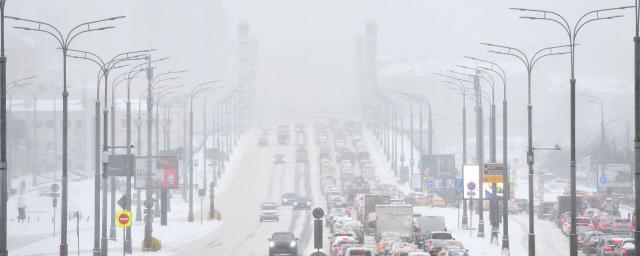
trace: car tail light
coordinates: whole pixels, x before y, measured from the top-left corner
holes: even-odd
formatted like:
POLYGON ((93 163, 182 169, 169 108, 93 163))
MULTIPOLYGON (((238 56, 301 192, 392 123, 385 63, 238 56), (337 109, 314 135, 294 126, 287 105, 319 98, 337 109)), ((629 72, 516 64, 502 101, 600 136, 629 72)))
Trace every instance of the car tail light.
POLYGON ((622 255, 625 256, 629 256, 628 253, 629 252, 625 249, 622 249, 621 252, 622 255))
POLYGON ((437 253, 437 249, 435 247, 431 247, 429 250, 429 253, 437 253))
POLYGON ((614 229, 616 229, 620 226, 616 223, 615 223, 612 225, 614 229))
POLYGON ((592 230, 596 230, 595 229, 593 224, 589 224, 589 228, 592 230))
POLYGON ((428 243, 431 247, 432 243, 432 240, 430 240, 432 239, 428 240, 428 243))
POLYGON ((627 226, 628 230, 632 230, 633 229, 633 225, 631 223, 627 224, 627 226))
POLYGON ((604 229, 605 227, 606 226, 602 223, 600 223, 599 226, 600 229, 604 229))
POLYGON ((604 250, 604 252, 611 252, 613 251, 613 247, 609 245, 607 245, 603 248, 604 250))

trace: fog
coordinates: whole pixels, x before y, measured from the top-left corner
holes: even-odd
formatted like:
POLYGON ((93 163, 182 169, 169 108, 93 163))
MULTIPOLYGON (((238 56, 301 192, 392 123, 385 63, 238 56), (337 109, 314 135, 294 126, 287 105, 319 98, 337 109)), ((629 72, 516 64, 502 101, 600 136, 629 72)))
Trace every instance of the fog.
MULTIPOLYGON (((243 94, 239 107, 247 113, 240 122, 244 131, 257 131, 282 124, 304 123, 310 130, 314 122, 326 122, 331 118, 362 123, 371 138, 380 136, 374 126, 380 96, 396 104, 404 115, 404 136, 408 136, 408 111, 411 103, 417 116, 417 104, 396 92, 405 92, 422 95, 430 101, 433 117, 433 154, 455 154, 456 170, 462 169, 462 95, 449 87, 437 73, 451 74, 447 70, 470 73, 456 65, 478 67, 480 63, 464 57, 470 56, 495 62, 502 66, 506 74, 508 157, 514 171, 523 174, 526 169, 527 125, 527 72, 524 65, 515 58, 488 52, 497 49, 480 44, 491 43, 520 49, 530 56, 542 48, 570 44, 565 31, 553 22, 519 18, 528 13, 508 9, 514 7, 552 10, 563 15, 572 25, 586 12, 596 9, 633 5, 634 1, 608 0, 470 0, 448 1, 413 0, 84 0, 8 0, 5 15, 46 22, 58 28, 64 35, 79 23, 117 16, 127 18, 107 22, 113 29, 82 34, 72 41, 69 48, 95 53, 105 61, 122 52, 151 49, 151 60, 168 59, 154 64, 155 74, 185 70, 171 85, 186 85, 168 95, 173 96, 191 92, 200 83, 217 80, 215 92, 203 97, 194 97, 196 139, 187 139, 187 108, 167 115, 176 120, 168 126, 170 139, 181 146, 188 140, 202 140, 206 149, 209 137, 202 137, 203 124, 201 107, 204 102, 214 111, 232 115, 219 104, 236 92, 243 94), (376 28, 373 34, 367 34, 368 25, 376 28)), ((575 54, 577 162, 586 166, 587 159, 609 160, 597 155, 605 147, 611 160, 631 161, 633 130, 633 40, 635 20, 633 9, 611 11, 623 17, 590 23, 580 31, 575 54), (605 145, 601 145, 601 113, 606 135, 605 145), (593 96, 597 97, 603 108, 593 102, 593 96)), ((62 53, 56 40, 50 35, 13 28, 28 25, 24 21, 5 19, 5 32, 8 82, 36 75, 25 90, 10 91, 8 103, 29 126, 34 97, 42 101, 39 106, 44 115, 52 110, 51 95, 56 95, 58 113, 62 107, 60 92, 63 82, 62 53)), ((565 174, 569 168, 570 132, 570 55, 544 57, 532 71, 533 147, 560 147, 561 152, 539 152, 536 159, 539 170, 565 174)), ((70 100, 83 105, 85 134, 72 137, 71 151, 84 152, 72 170, 93 174, 93 103, 104 88, 98 93, 98 66, 87 60, 68 58, 67 83, 70 100)), ((475 103, 473 97, 467 97, 467 156, 475 162, 475 103)), ((495 76, 495 97, 499 163, 502 159, 502 112, 503 88, 501 80, 495 76)), ((146 104, 141 96, 148 87, 142 72, 131 85, 134 113, 146 104)), ((485 151, 488 151, 490 88, 483 80, 480 85, 489 98, 483 100, 485 117, 485 151)), ((111 80, 143 61, 137 60, 112 73, 111 80)), ((114 96, 121 104, 127 98, 126 90, 119 87, 114 96)), ((123 103, 118 109, 116 123, 124 129, 123 103)), ((238 151, 257 143, 242 136, 238 151)), ((124 130, 117 130, 117 145, 126 143, 124 130)), ((30 145, 26 140, 15 143, 20 151, 30 145)), ((56 151, 61 149, 61 132, 56 133, 56 151)), ((33 134, 48 138, 48 133, 24 129, 33 134)), ((36 153, 30 152, 24 158, 39 160, 36 153)), ((20 131, 9 124, 9 134, 20 131)), ((55 127, 61 127, 61 118, 57 116, 55 127)), ((168 111, 169 103, 159 103, 168 111)), ((44 162, 43 170, 54 162, 44 162)), ((45 139, 29 138, 37 143, 45 139)), ((138 144, 135 134, 132 144, 138 144)))

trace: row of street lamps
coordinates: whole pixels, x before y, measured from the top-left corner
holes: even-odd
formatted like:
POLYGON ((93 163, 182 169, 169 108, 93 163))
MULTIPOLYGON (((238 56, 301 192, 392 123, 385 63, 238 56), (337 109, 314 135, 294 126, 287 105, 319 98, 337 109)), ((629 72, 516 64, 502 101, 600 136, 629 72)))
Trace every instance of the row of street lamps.
MULTIPOLYGON (((491 48, 489 52, 494 54, 510 56, 522 62, 526 68, 528 83, 527 87, 528 137, 527 162, 529 169, 528 177, 529 181, 529 255, 535 255, 535 237, 533 215, 534 150, 559 150, 558 146, 551 148, 537 148, 533 145, 531 87, 532 72, 535 65, 542 59, 547 57, 567 54, 571 56, 571 76, 570 80, 571 98, 571 142, 570 146, 571 190, 571 211, 570 252, 572 256, 577 255, 577 239, 575 219, 576 215, 575 123, 575 50, 577 45, 576 40, 578 34, 585 25, 595 21, 615 19, 623 15, 608 15, 613 11, 618 11, 632 8, 636 6, 624 6, 613 8, 609 8, 586 12, 572 27, 563 16, 553 11, 516 8, 511 9, 531 13, 539 16, 522 16, 523 19, 551 21, 562 26, 569 38, 569 44, 544 48, 529 56, 519 49, 513 47, 495 44, 481 43, 491 48)), ((476 134, 483 134, 482 123, 482 100, 484 92, 480 89, 480 80, 491 86, 490 135, 490 162, 496 163, 494 85, 496 76, 503 82, 503 168, 505 173, 503 199, 503 226, 502 249, 509 249, 507 202, 510 193, 507 151, 507 80, 506 73, 501 66, 492 61, 467 56, 465 57, 478 63, 478 67, 458 66, 460 68, 471 70, 472 74, 463 73, 453 70, 446 70, 453 75, 437 74, 445 79, 445 83, 456 86, 451 88, 461 91, 463 98, 463 126, 466 126, 466 95, 473 95, 476 100, 476 117, 477 121, 476 134), (469 84, 472 88, 467 87, 465 83, 469 84), (473 78, 467 81, 466 77, 473 78), (476 91, 472 94, 467 92, 476 91)), ((640 99, 640 71, 640 39, 637 35, 634 39, 636 50, 636 158, 640 158, 640 138, 637 134, 640 129, 640 107, 638 107, 640 99)), ((484 155, 481 136, 477 136, 477 160, 482 167, 484 155)), ((480 221, 478 225, 478 237, 484 237, 483 214, 482 207, 480 207, 480 221)), ((466 127, 463 127, 463 163, 466 163, 466 127)), ((640 172, 636 171, 636 194, 640 193, 640 172)), ((378 117, 376 132, 378 136, 385 131, 378 117)), ((598 98, 589 97, 595 103, 602 108, 602 103, 598 98)), ((636 225, 635 233, 636 240, 640 234, 640 226, 636 225)), ((385 139, 381 139, 382 144, 385 148, 385 153, 388 145, 385 139)), ((640 15, 636 7, 636 23, 638 23, 640 15)), ((492 231, 492 237, 498 235, 495 227, 492 231)), ((492 189, 494 196, 497 188, 493 183, 492 189)), ((604 128, 602 123, 602 132, 601 139, 604 139, 604 128)), ((636 207, 640 206, 640 202, 636 196, 636 207)), ((480 191, 483 191, 482 182, 480 182, 480 191)), ((636 24, 636 34, 638 34, 638 25, 636 24)), ((414 173, 412 164, 410 174, 414 173)), ((483 200, 482 192, 479 201, 483 200)), ((636 164, 636 170, 640 170, 636 164)))
MULTIPOLYGON (((67 231, 68 197, 68 172, 67 163, 68 141, 68 120, 67 57, 91 61, 99 67, 95 113, 95 173, 94 196, 95 206, 93 255, 108 255, 107 224, 112 223, 108 237, 115 240, 115 176, 109 175, 108 162, 109 155, 115 155, 117 148, 126 149, 127 156, 132 156, 131 129, 131 82, 138 74, 145 72, 147 76, 147 87, 140 100, 146 96, 147 116, 147 163, 152 161, 152 143, 153 99, 161 90, 168 94, 170 89, 178 89, 183 86, 162 89, 158 84, 166 81, 178 79, 179 77, 162 78, 162 76, 174 75, 187 71, 169 72, 154 76, 152 64, 168 59, 164 58, 152 60, 150 53, 155 49, 149 49, 121 53, 110 59, 103 59, 98 55, 87 51, 73 50, 70 44, 80 35, 91 32, 111 29, 115 26, 103 26, 102 24, 125 18, 120 16, 81 23, 65 34, 51 24, 35 20, 6 16, 10 19, 27 24, 15 28, 30 31, 42 32, 54 38, 58 44, 63 56, 63 79, 62 96, 63 100, 62 163, 62 194, 60 255, 68 255, 67 231), (126 145, 117 146, 115 136, 115 112, 116 108, 115 91, 118 85, 127 82, 126 145), (111 145, 108 140, 108 98, 109 76, 111 71, 129 66, 127 62, 144 60, 128 72, 120 74, 111 84, 111 145), (102 148, 100 146, 100 92, 102 79, 104 79, 103 134, 102 148), (108 176, 111 176, 111 218, 107 219, 108 176), (100 203, 100 188, 102 188, 102 203, 100 203)), ((8 91, 14 87, 7 88, 6 77, 6 57, 4 57, 4 5, 6 0, 0 0, 0 32, 2 37, 0 53, 0 121, 0 179, 2 190, 0 194, 0 256, 8 255, 7 244, 7 214, 8 184, 6 149, 6 96, 8 91)), ((215 140, 219 147, 223 144, 228 148, 222 152, 231 152, 230 142, 236 143, 240 135, 239 100, 242 90, 233 90, 231 95, 217 105, 218 110, 210 113, 205 110, 204 116, 210 115, 214 116, 215 140), (234 128, 232 138, 228 138, 229 128, 234 128), (223 143, 223 135, 227 136, 226 143, 223 143), (228 112, 221 112, 225 107, 228 112), (227 123, 223 126, 225 118, 227 123)), ((151 164, 147 164, 145 214, 145 226, 144 249, 151 248, 153 192, 151 187, 151 164)), ((191 110, 190 121, 191 139, 188 147, 193 148, 193 100, 196 96, 214 88, 204 86, 217 81, 213 81, 194 86, 190 92, 191 110)), ((190 149, 189 200, 189 221, 193 221, 193 155, 190 149)), ((125 210, 131 211, 131 176, 134 172, 130 163, 126 179, 125 210)), ((131 227, 126 229, 124 240, 125 252, 131 253, 131 227)), ((156 109, 156 155, 159 155, 159 105, 156 109)), ((139 115, 138 130, 138 156, 141 156, 141 120, 139 115)), ((218 161, 218 174, 224 169, 224 161, 218 161)), ((211 186, 211 208, 213 211, 213 186, 211 186)), ((168 133, 165 137, 166 151, 168 147, 168 133)), ((205 143, 203 151, 205 151, 207 134, 205 132, 205 143)), ((166 225, 166 214, 162 222, 166 225)), ((167 192, 163 189, 163 199, 167 192)), ((138 113, 142 112, 139 105, 138 113)))

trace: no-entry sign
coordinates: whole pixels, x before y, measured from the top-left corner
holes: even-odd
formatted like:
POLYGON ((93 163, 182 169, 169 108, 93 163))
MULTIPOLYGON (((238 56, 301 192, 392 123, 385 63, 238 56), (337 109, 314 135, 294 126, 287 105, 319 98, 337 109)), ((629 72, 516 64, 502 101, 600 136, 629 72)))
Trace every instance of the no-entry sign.
POLYGON ((118 211, 116 217, 116 223, 118 227, 130 227, 132 224, 132 216, 130 211, 118 211))

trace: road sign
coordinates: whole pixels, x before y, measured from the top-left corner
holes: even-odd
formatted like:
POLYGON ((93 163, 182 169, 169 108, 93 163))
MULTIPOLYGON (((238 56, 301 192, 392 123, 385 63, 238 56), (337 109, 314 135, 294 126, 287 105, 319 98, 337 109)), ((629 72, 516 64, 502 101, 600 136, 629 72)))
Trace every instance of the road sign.
POLYGON ((317 219, 321 219, 324 215, 324 212, 322 208, 318 207, 316 207, 312 212, 313 217, 317 219))
POLYGON ((125 154, 117 154, 113 155, 109 155, 108 160, 106 176, 121 176, 125 177, 130 176, 130 170, 133 170, 135 167, 135 161, 134 155, 130 154, 129 155, 125 154))
POLYGON ((434 187, 434 183, 433 180, 426 180, 425 184, 427 188, 432 188, 434 187))
POLYGON ((483 182, 486 183, 502 183, 504 180, 504 168, 503 164, 484 164, 483 173, 483 182))
POLYGON ((122 209, 126 209, 129 201, 128 199, 129 198, 124 195, 117 201, 117 203, 122 209))
POLYGON ((58 192, 59 188, 59 185, 57 183, 53 183, 50 188, 53 193, 58 192))
POLYGON ((131 212, 127 211, 118 211, 116 217, 116 223, 118 227, 130 227, 132 223, 132 218, 131 212))
POLYGON ((455 182, 456 187, 460 187, 460 189, 463 185, 463 179, 461 178, 457 178, 456 177, 455 182))
POLYGON ((484 183, 502 183, 504 180, 502 176, 484 176, 483 179, 484 183))
POLYGON ((476 189, 476 184, 473 182, 469 182, 467 185, 468 190, 471 190, 472 191, 476 189))
POLYGON ((607 184, 608 181, 607 176, 601 176, 599 180, 600 184, 607 184))

